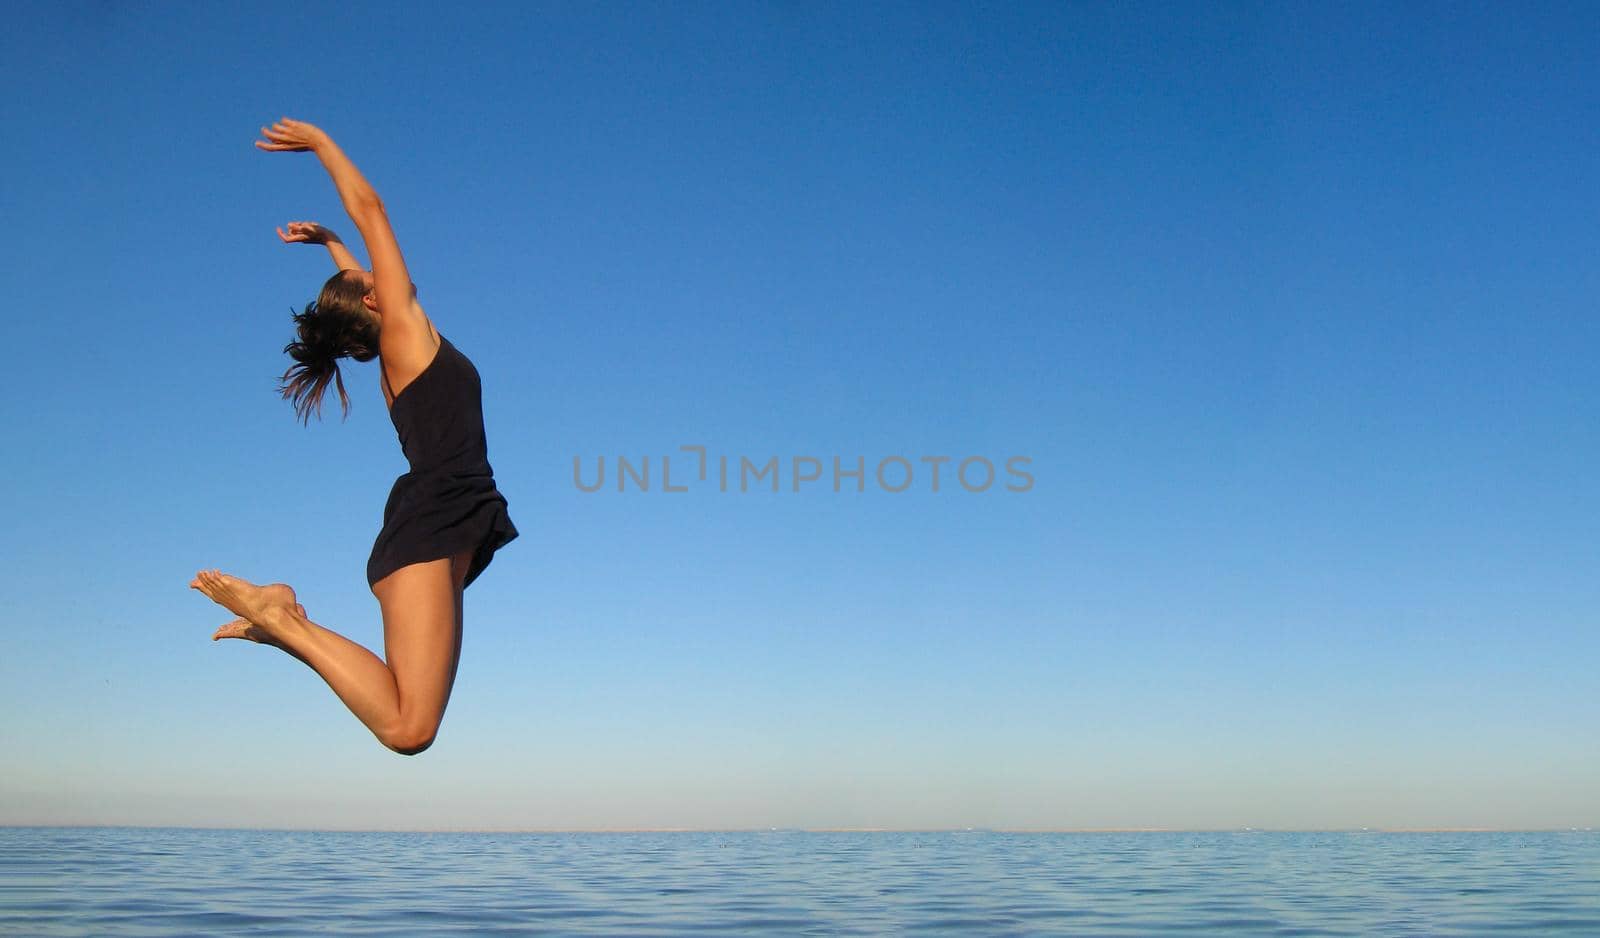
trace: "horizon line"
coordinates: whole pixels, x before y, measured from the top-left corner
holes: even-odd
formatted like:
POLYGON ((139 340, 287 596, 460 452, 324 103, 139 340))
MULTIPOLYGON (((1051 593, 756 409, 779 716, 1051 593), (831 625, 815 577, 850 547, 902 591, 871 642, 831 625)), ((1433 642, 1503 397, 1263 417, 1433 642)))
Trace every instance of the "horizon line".
POLYGON ((273 826, 75 823, 0 823, 0 828, 44 828, 162 830, 226 830, 276 832, 339 833, 611 834, 644 833, 963 833, 1028 834, 1179 833, 1593 833, 1600 829, 1592 826, 1507 827, 1477 826, 1401 827, 1110 827, 673 827, 516 827, 512 828, 452 827, 383 828, 379 827, 289 827, 273 826))

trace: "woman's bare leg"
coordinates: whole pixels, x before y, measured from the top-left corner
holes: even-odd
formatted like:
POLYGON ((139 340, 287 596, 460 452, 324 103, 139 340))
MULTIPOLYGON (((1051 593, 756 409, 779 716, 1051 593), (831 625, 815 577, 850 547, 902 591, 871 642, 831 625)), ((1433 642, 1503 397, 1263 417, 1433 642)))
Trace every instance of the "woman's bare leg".
POLYGON ((416 754, 431 746, 442 718, 458 665, 462 637, 463 584, 470 553, 453 558, 411 565, 393 573, 372 587, 383 611, 388 664, 364 647, 310 620, 287 585, 258 586, 213 570, 200 573, 191 585, 241 617, 220 628, 213 638, 236 637, 276 645, 314 669, 349 708, 386 747, 403 754, 416 754))
POLYGON ((389 747, 410 754, 430 747, 442 720, 457 672, 463 632, 463 582, 472 556, 470 551, 449 559, 405 566, 372 586, 383 610, 386 664, 396 680, 400 746, 389 747))

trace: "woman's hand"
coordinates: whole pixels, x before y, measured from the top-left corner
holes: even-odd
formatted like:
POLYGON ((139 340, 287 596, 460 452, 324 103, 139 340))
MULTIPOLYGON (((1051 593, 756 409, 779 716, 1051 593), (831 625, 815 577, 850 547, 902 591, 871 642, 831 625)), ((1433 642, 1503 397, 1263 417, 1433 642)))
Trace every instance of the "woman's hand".
POLYGON ((292 120, 284 117, 270 128, 264 127, 260 130, 264 138, 255 142, 255 146, 266 151, 301 151, 314 150, 329 139, 326 133, 311 124, 292 120))
POLYGON ((341 243, 341 239, 331 230, 314 222, 295 221, 288 223, 287 231, 281 227, 276 230, 280 238, 284 243, 334 244, 341 243))
POLYGON ((317 244, 326 246, 336 267, 341 270, 359 270, 363 269, 335 232, 315 222, 296 221, 288 224, 287 231, 281 227, 276 230, 283 243, 300 243, 317 244))

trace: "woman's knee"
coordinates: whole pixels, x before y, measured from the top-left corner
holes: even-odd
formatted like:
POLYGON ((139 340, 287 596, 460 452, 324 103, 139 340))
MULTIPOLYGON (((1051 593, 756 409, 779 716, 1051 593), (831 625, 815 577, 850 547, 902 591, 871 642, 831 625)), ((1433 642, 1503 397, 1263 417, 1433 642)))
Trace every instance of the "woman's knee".
POLYGON ((433 743, 433 737, 429 736, 425 739, 413 742, 390 744, 388 748, 400 755, 414 756, 426 751, 433 743))
POLYGON ((427 750, 435 742, 438 726, 435 724, 431 726, 425 725, 403 725, 389 731, 380 738, 385 746, 398 754, 407 755, 415 755, 427 750))

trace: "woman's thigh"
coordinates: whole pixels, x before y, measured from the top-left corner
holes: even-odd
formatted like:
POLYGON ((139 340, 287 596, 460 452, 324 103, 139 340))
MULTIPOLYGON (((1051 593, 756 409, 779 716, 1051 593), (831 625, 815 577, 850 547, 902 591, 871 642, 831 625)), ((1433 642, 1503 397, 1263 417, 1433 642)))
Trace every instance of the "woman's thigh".
POLYGON ((463 629, 463 583, 471 552, 456 557, 409 565, 393 572, 372 586, 380 605, 384 624, 384 651, 388 666, 395 676, 402 714, 423 718, 441 718, 455 678, 460 655, 463 629))

